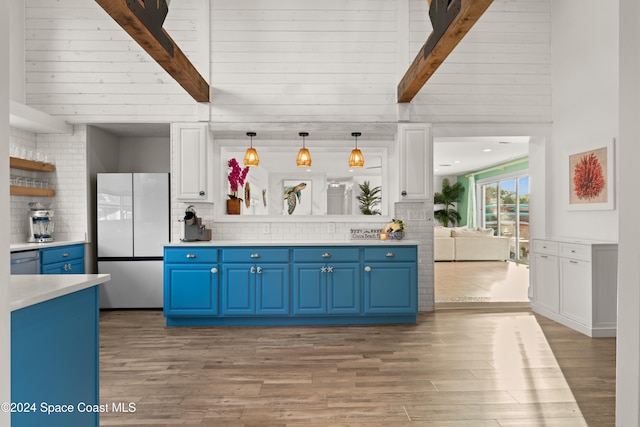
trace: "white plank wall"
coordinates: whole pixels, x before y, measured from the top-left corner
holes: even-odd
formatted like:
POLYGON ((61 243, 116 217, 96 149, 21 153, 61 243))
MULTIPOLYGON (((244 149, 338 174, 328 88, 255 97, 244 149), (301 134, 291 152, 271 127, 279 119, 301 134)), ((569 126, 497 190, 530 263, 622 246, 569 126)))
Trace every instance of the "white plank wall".
MULTIPOLYGON (((412 121, 438 123, 551 123, 551 0, 495 0, 488 9, 427 83, 412 102, 412 121)), ((410 0, 410 51, 413 59, 431 31, 431 24, 428 18, 427 2, 422 0, 410 0)))
MULTIPOLYGON (((54 2, 47 0, 25 0, 26 12, 26 102, 30 106, 73 123, 128 122, 163 122, 197 119, 198 105, 94 0, 69 0, 54 2)), ((197 0, 174 1, 164 26, 190 60, 197 63, 198 37, 207 38, 208 34, 199 34, 196 25, 199 13, 197 0)))
MULTIPOLYGON (((204 77, 211 83, 213 98, 203 119, 223 123, 254 122, 394 122, 399 118, 395 90, 404 70, 413 59, 431 31, 425 0, 245 0, 174 0, 164 26, 195 66, 210 57, 204 77), (211 24, 207 30, 197 23, 208 13, 211 24)), ((26 0, 26 103, 72 123, 202 121, 201 107, 92 0, 26 0)), ((496 0, 410 105, 411 121, 437 123, 548 123, 551 119, 550 72, 550 0, 496 0)))

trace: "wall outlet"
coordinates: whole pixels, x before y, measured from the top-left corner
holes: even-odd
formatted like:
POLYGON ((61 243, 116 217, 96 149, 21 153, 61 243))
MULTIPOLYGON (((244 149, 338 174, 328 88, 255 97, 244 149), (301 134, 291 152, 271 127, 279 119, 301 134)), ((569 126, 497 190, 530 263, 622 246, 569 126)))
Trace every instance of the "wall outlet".
POLYGON ((327 223, 328 230, 326 231, 329 233, 335 233, 336 231, 336 227, 335 223, 331 222, 329 223, 327 223))
POLYGON ((265 234, 270 234, 270 223, 263 223, 262 226, 262 233, 265 234))

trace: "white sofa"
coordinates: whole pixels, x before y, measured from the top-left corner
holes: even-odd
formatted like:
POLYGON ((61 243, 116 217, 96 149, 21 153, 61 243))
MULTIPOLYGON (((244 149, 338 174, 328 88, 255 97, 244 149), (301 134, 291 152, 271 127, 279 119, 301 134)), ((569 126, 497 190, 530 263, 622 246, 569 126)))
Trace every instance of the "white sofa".
POLYGON ((510 259, 509 241, 509 237, 494 236, 494 230, 490 229, 459 227, 454 228, 440 227, 434 227, 434 261, 484 261, 495 260, 504 261, 510 259))

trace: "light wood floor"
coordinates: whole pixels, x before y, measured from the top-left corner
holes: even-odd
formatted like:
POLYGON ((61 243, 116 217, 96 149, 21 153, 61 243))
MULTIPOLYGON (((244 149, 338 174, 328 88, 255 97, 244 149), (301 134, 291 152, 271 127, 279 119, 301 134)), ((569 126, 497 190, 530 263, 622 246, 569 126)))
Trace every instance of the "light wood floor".
POLYGON ((436 262, 434 268, 435 290, 435 303, 441 307, 459 306, 465 303, 507 302, 528 303, 520 305, 528 305, 529 270, 528 265, 511 262, 495 261, 473 261, 469 262, 436 262))
POLYGON ((443 310, 420 314, 417 325, 338 327, 265 327, 165 328, 161 311, 109 311, 101 313, 101 403, 135 402, 135 413, 102 413, 100 425, 171 426, 188 425, 225 427, 366 426, 370 427, 449 426, 614 426, 615 339, 592 339, 531 313, 528 309, 478 309, 474 310, 443 310))

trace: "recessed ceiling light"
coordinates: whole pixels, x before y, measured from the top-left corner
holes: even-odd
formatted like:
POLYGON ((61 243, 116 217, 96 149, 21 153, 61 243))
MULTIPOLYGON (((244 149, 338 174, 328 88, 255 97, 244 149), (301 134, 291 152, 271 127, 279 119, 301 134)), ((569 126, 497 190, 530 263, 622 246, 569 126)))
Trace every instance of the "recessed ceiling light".
POLYGON ((454 161, 454 164, 460 164, 460 162, 461 161, 458 160, 454 161))
POLYGON ((484 149, 483 152, 491 152, 492 150, 488 148, 486 149, 484 149))

